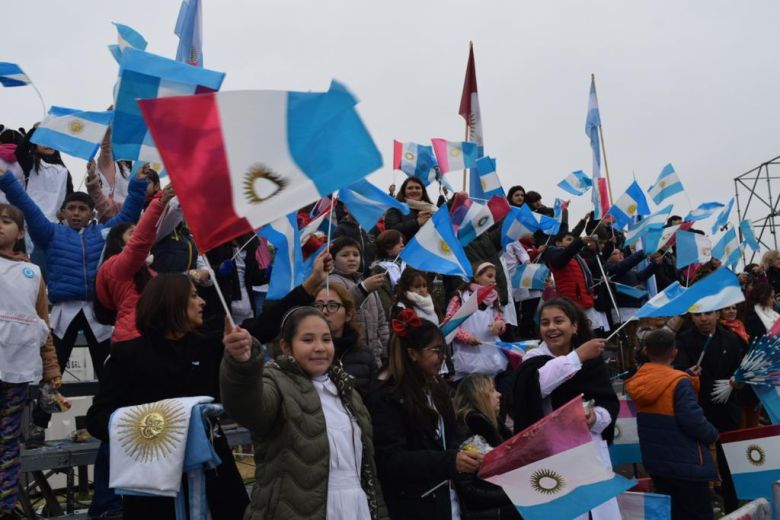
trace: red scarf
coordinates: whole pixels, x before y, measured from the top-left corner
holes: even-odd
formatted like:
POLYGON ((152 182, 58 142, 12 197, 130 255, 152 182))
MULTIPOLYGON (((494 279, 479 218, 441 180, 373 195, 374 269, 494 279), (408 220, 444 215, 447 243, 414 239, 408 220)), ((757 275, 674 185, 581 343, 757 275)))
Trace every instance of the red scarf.
POLYGON ((737 335, 746 342, 749 342, 749 336, 746 331, 744 323, 740 319, 735 319, 731 320, 719 319, 720 324, 737 335))

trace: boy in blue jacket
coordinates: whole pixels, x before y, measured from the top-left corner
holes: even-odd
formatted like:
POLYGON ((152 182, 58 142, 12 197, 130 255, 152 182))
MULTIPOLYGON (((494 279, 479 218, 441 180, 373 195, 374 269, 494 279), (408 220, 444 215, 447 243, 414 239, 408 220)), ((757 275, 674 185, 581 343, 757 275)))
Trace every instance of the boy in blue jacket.
MULTIPOLYGON (((111 327, 99 324, 95 319, 92 305, 97 267, 105 244, 106 235, 111 227, 122 222, 137 222, 145 200, 147 180, 140 178, 133 179, 130 183, 127 197, 121 212, 104 224, 97 224, 93 218, 94 203, 85 192, 72 192, 65 198, 61 210, 64 222, 57 224, 50 222, 37 205, 27 194, 12 173, 0 171, 0 188, 6 195, 9 202, 22 210, 34 245, 45 253, 48 273, 48 296, 52 307, 50 318, 53 340, 61 370, 66 367, 79 330, 83 331, 88 344, 93 367, 99 380, 102 374, 103 364, 109 352, 111 327)), ((49 420, 49 414, 36 413, 34 419, 36 426, 30 436, 33 443, 28 442, 28 448, 42 443, 45 428, 49 420)))
POLYGON ((642 365, 635 375, 626 381, 625 388, 637 405, 637 425, 643 464, 652 478, 656 492, 671 495, 672 519, 713 519, 713 512, 709 481, 719 480, 716 467, 708 447, 718 439, 718 431, 705 417, 697 399, 699 384, 699 378, 672 368, 672 364, 676 357, 675 335, 667 329, 658 329, 648 333, 644 338, 645 352, 650 361, 642 365))

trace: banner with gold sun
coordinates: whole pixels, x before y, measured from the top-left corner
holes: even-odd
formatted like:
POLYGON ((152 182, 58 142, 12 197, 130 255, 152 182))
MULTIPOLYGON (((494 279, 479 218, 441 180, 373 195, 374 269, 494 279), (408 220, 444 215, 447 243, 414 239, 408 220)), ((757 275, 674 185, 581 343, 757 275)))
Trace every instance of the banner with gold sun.
POLYGON ((749 500, 763 497, 772 502, 772 484, 780 478, 780 425, 776 425, 765 426, 722 433, 720 437, 732 477, 738 498, 749 500))

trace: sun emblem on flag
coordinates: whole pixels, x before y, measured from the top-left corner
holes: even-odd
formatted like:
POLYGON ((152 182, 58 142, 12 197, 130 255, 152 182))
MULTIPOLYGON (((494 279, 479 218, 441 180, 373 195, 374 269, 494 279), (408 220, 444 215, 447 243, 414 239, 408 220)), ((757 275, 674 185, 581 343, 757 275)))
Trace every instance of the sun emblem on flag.
POLYGON ((413 161, 415 158, 415 154, 411 152, 407 151, 404 155, 404 158, 408 161, 413 161))
POLYGON ((548 495, 557 494, 565 487, 566 482, 562 475, 555 471, 548 469, 539 469, 532 474, 530 478, 530 483, 532 488, 539 493, 548 495))
POLYGON ((483 190, 487 189, 487 183, 485 179, 480 179, 480 184, 483 190))
POLYGON ((702 306, 697 303, 688 308, 688 312, 691 313, 697 313, 701 307, 702 306))
POLYGON ((729 245, 728 244, 725 248, 725 252, 727 255, 731 253, 732 249, 733 248, 729 245))
POLYGON ((664 188, 666 186, 666 182, 665 180, 661 180, 658 184, 658 185, 660 188, 664 188))
POLYGON ((451 253, 451 249, 446 241, 442 239, 439 243, 440 250, 444 253, 447 254, 451 253))
POLYGON ((614 433, 613 438, 616 439, 620 437, 622 433, 622 431, 619 426, 620 425, 615 424, 614 429, 614 433))
POLYGON ((461 150, 457 148, 451 148, 449 152, 451 156, 456 157, 457 157, 461 154, 461 150))
POLYGON ((746 455, 748 460, 752 465, 757 466, 761 466, 765 464, 766 460, 766 455, 764 450, 760 446, 752 444, 748 446, 746 450, 746 455))
POLYGON ((637 212, 637 208, 638 209, 636 204, 630 204, 627 208, 627 213, 631 215, 635 214, 637 212))
POLYGON ((243 184, 245 198, 252 204, 258 204, 266 201, 280 192, 288 185, 289 181, 278 175, 262 164, 255 164, 249 168, 249 171, 245 174, 243 184))
POLYGON ((77 120, 72 120, 68 125, 69 132, 73 134, 78 134, 82 132, 85 126, 81 121, 77 120))
POLYGON ((183 439, 187 428, 187 422, 184 408, 175 400, 171 399, 137 406, 132 409, 120 419, 117 428, 119 441, 127 456, 139 462, 144 463, 163 459, 171 453, 176 445, 183 439))
POLYGON ((702 255, 705 256, 711 256, 711 248, 709 247, 704 247, 702 250, 702 255))
POLYGON ((532 280, 527 278, 523 278, 522 280, 521 278, 521 285, 523 288, 527 288, 531 286, 532 284, 532 280))

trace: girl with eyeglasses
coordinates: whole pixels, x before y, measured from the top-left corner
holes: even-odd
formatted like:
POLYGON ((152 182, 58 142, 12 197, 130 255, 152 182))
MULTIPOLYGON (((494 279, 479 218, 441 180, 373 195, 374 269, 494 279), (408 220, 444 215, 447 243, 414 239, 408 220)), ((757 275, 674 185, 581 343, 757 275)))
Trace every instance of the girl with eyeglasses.
POLYGON ((376 378, 376 369, 373 356, 364 343, 362 332, 356 318, 356 310, 355 305, 348 291, 342 286, 338 284, 333 284, 328 288, 322 287, 315 296, 313 307, 323 313, 331 328, 334 347, 334 361, 341 365, 345 371, 355 379, 354 385, 363 398, 366 398, 376 378))
POLYGON ((455 424, 455 417, 447 385, 438 375, 445 356, 445 342, 441 331, 437 325, 419 318, 412 309, 403 309, 392 322, 394 336, 390 344, 389 377, 371 396, 369 403, 373 422, 374 438, 379 476, 391 517, 408 520, 448 520, 461 517, 458 500, 452 481, 461 473, 476 473, 482 460, 482 455, 459 450, 455 424))

